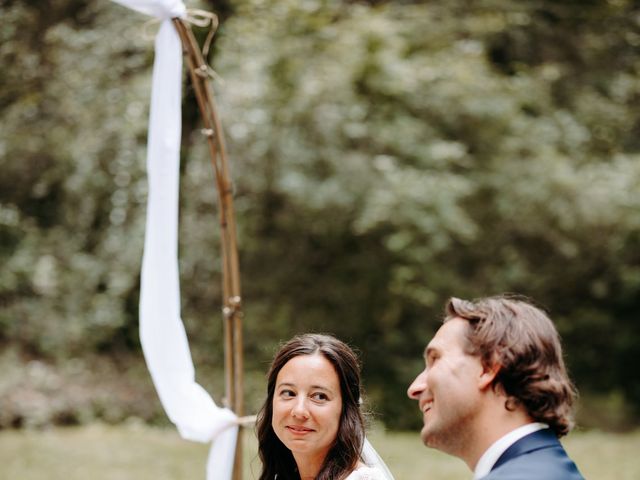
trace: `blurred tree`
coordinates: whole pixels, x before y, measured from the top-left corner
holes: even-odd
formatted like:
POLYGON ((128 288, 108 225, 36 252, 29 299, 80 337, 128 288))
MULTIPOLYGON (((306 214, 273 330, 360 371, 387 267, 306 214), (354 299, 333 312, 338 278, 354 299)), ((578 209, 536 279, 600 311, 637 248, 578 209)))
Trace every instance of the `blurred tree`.
MULTIPOLYGON (((265 304, 258 317, 283 318, 290 331, 329 329, 363 347, 368 384, 386 420, 405 427, 410 420, 410 405, 401 398, 412 371, 418 371, 419 353, 439 320, 441 306, 448 295, 473 296, 512 290, 531 295, 552 310, 566 339, 570 363, 582 389, 597 391, 623 390, 637 405, 638 378, 610 374, 623 371, 621 358, 637 358, 638 277, 639 169, 637 141, 638 111, 638 5, 631 2, 461 2, 391 2, 374 8, 340 2, 281 2, 273 10, 260 2, 246 2, 227 23, 216 62, 226 79, 223 95, 237 166, 240 203, 247 197, 249 229, 243 242, 246 270, 258 275, 248 305, 265 304)), ((261 328, 282 328, 280 321, 261 328)))
MULTIPOLYGON (((198 5, 221 13, 223 21, 210 59, 225 82, 217 86, 233 162, 245 302, 247 369, 263 372, 277 342, 303 331, 332 331, 361 349, 369 394, 384 423, 405 428, 420 421, 403 391, 420 366, 422 349, 438 323, 447 296, 473 297, 511 290, 530 295, 549 308, 566 341, 569 364, 582 391, 621 394, 640 411, 640 379, 627 365, 640 361, 640 194, 639 134, 640 130, 640 3, 626 0, 577 2, 537 0, 355 2, 335 0, 230 0, 198 5)), ((145 18, 112 3, 67 0, 50 4, 1 3, 0 62, 10 66, 0 76, 0 262, 0 341, 38 357, 64 359, 97 351, 113 357, 137 352, 137 298, 146 191, 144 164, 152 46, 142 32, 145 18)), ((214 182, 189 85, 185 88, 180 253, 183 311, 198 366, 220 366, 219 273, 214 182)), ((256 403, 261 397, 260 385, 249 395, 256 403)))
POLYGON ((51 4, 47 2, 4 2, 1 13, 3 21, 0 57, 5 68, 0 83, 3 127, 0 133, 1 201, 2 270, 0 274, 0 294, 3 306, 0 316, 0 331, 5 340, 17 341, 37 355, 66 357, 106 346, 117 341, 119 331, 136 317, 135 304, 130 297, 136 288, 144 222, 142 217, 146 186, 141 146, 144 139, 151 54, 147 44, 137 32, 140 18, 123 17, 116 9, 98 2, 68 1, 51 4))

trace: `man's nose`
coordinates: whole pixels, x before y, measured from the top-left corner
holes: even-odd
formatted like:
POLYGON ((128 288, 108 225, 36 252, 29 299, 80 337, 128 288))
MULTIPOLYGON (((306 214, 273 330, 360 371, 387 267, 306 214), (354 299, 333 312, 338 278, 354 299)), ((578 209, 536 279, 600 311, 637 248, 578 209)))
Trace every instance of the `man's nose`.
POLYGON ((425 369, 416 377, 407 390, 407 394, 410 399, 418 400, 421 394, 426 388, 427 369, 425 369))

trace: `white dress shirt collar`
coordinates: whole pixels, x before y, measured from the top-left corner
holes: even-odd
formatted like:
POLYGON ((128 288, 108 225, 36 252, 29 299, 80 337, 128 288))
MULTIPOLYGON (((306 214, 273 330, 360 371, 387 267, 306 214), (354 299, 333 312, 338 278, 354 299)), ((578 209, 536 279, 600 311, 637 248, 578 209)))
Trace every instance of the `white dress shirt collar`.
POLYGON ((478 480, 488 475, 491 470, 502 454, 513 444, 525 436, 536 431, 550 427, 543 423, 529 423, 513 430, 499 439, 490 446, 481 457, 477 463, 474 472, 473 480, 478 480))

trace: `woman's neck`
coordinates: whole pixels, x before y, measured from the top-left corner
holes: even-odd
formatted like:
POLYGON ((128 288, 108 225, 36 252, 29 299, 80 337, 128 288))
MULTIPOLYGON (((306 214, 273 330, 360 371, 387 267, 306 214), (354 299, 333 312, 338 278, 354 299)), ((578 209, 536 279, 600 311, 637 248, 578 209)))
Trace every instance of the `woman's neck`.
POLYGON ((300 477, 301 480, 314 480, 317 476, 323 464, 325 456, 320 457, 311 455, 303 455, 299 454, 294 456, 300 477))

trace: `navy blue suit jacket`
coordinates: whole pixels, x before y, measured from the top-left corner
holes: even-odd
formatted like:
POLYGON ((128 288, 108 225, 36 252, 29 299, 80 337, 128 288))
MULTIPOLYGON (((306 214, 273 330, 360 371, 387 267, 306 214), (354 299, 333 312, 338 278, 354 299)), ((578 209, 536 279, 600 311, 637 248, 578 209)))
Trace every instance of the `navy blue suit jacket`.
POLYGON ((543 429, 527 435, 512 445, 501 455, 489 474, 482 480, 585 480, 574 463, 569 457, 551 429, 543 429))

